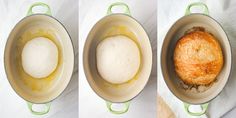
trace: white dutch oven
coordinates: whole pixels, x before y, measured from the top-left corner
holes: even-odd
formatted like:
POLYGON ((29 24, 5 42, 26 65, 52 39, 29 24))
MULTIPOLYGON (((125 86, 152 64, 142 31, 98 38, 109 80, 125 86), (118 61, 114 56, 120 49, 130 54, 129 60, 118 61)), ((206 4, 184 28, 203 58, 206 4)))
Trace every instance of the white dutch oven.
POLYGON ((161 51, 161 67, 163 76, 166 83, 168 87, 175 96, 184 102, 185 109, 190 115, 199 116, 205 113, 207 109, 208 105, 208 101, 209 102, 215 98, 223 89, 226 84, 228 79, 230 75, 232 60, 231 46, 226 34, 223 29, 218 22, 209 16, 208 15, 208 9, 206 5, 202 3, 194 3, 189 5, 186 11, 186 15, 175 22, 175 24, 171 27, 166 36, 163 43, 161 51), (198 26, 203 27, 208 31, 214 35, 219 42, 222 48, 224 59, 224 63, 223 67, 221 71, 217 77, 217 82, 213 83, 211 87, 205 91, 203 92, 196 93, 194 92, 190 92, 183 89, 179 86, 180 80, 175 71, 174 67, 173 56, 174 48, 178 39, 183 36, 186 31, 190 29, 195 26, 198 26), (190 104, 199 105, 201 105, 202 111, 200 112, 192 112, 189 110, 190 104), (191 13, 191 8, 193 7, 198 7, 202 8, 204 13, 203 14, 195 13, 191 13))
POLYGON ((72 75, 74 64, 74 56, 73 47, 70 36, 63 25, 57 20, 51 16, 51 12, 49 6, 43 3, 34 3, 30 8, 28 12, 27 17, 23 18, 20 22, 18 22, 11 32, 6 43, 4 57, 5 71, 10 84, 17 94, 21 97, 28 102, 28 106, 32 113, 39 115, 45 114, 49 112, 50 106, 50 102, 54 100, 57 97, 64 91, 68 84, 72 75), (55 71, 49 77, 38 79, 33 78, 23 72, 22 66, 17 62, 19 62, 22 49, 22 47, 26 42, 32 38, 40 36, 50 38, 54 38, 53 42, 57 45, 59 52, 59 63, 55 71), (36 7, 43 7, 48 9, 45 14, 34 13, 32 9, 36 7), (34 104, 45 104, 45 110, 40 111, 36 111, 32 108, 34 104))
POLYGON ((106 101, 107 101, 107 106, 109 110, 113 113, 118 114, 126 113, 129 107, 129 102, 142 91, 146 84, 149 78, 152 66, 152 52, 151 47, 148 36, 143 28, 135 19, 130 16, 130 12, 128 6, 123 3, 113 3, 108 9, 107 15, 96 23, 93 27, 89 33, 84 46, 83 57, 83 62, 85 74, 88 82, 95 93, 106 101), (113 84, 109 83, 102 78, 99 74, 97 70, 96 63, 96 48, 100 41, 101 41, 106 37, 115 35, 125 35, 129 37, 134 40, 138 44, 140 48, 141 58, 141 67, 136 77, 130 81, 122 84, 113 84), (113 103, 123 103, 125 107, 121 110, 115 110, 111 107, 113 103), (112 7, 119 7, 124 8, 125 14, 116 13, 112 13, 112 7), (120 29, 119 31, 116 29, 120 29))

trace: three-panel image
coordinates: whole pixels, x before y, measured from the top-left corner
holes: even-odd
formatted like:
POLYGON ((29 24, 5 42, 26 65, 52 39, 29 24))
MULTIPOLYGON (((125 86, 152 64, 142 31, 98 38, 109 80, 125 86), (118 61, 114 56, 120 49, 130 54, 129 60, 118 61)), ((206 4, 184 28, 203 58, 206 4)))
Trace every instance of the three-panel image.
POLYGON ((175 1, 171 0, 36 0, 0 0, 0 76, 0 118, 234 118, 236 114, 236 82, 234 72, 234 59, 236 23, 235 5, 236 1, 228 0, 194 0, 190 1, 182 0, 175 1))

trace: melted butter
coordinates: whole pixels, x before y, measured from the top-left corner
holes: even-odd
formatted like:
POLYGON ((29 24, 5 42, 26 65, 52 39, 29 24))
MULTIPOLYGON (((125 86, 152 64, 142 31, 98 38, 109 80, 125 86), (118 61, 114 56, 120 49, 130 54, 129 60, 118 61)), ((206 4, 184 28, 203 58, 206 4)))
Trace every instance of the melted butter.
POLYGON ((110 86, 114 87, 119 88, 124 85, 130 84, 134 82, 139 78, 139 74, 140 70, 142 67, 142 57, 141 48, 138 42, 138 39, 134 33, 129 29, 125 26, 121 25, 117 25, 112 27, 111 27, 104 32, 101 37, 102 40, 107 39, 105 38, 119 35, 122 35, 127 37, 134 41, 138 47, 140 54, 140 65, 138 70, 134 77, 132 78, 128 81, 124 83, 120 84, 115 84, 108 82, 104 80, 105 82, 104 84, 108 86, 110 86))
POLYGON ((43 29, 30 29, 32 30, 28 30, 23 33, 22 34, 19 38, 17 44, 15 54, 16 52, 16 57, 17 65, 16 67, 19 75, 20 77, 18 78, 22 80, 21 81, 26 88, 30 88, 30 90, 35 91, 41 91, 48 90, 56 80, 56 78, 60 70, 59 68, 62 62, 61 46, 57 40, 56 41, 56 36, 52 30, 48 29, 47 30, 43 29), (22 64, 21 55, 24 45, 29 41, 37 37, 43 37, 47 38, 53 42, 57 46, 58 52, 58 63, 56 69, 48 76, 44 78, 35 78, 26 73, 23 69, 22 64))

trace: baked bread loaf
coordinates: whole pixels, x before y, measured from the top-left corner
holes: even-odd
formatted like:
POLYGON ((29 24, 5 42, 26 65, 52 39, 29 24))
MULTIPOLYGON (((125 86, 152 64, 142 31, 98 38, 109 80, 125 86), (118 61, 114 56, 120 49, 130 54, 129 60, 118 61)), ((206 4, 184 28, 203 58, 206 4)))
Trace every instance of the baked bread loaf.
POLYGON ((220 45, 213 35, 207 32, 203 31, 195 31, 188 33, 179 39, 176 45, 174 52, 174 64, 176 73, 177 73, 181 80, 187 84, 194 85, 206 85, 210 84, 214 81, 221 70, 223 65, 223 56, 222 51, 220 45))

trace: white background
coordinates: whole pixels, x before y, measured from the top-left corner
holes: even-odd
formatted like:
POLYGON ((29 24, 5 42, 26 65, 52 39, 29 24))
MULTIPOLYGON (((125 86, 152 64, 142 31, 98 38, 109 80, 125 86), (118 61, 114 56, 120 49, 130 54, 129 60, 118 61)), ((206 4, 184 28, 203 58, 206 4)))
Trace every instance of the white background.
POLYGON ((157 92, 157 80, 156 75, 157 72, 156 67, 157 63, 156 58, 156 50, 157 46, 156 42, 157 32, 157 1, 155 0, 122 0, 124 2, 129 6, 132 16, 140 22, 144 27, 148 34, 150 38, 153 51, 153 68, 151 76, 149 81, 147 85, 141 93, 141 94, 131 101, 131 104, 128 112, 124 114, 120 115, 115 115, 109 112, 107 108, 104 100, 97 95, 95 93, 91 88, 88 83, 84 74, 82 62, 82 55, 84 43, 86 39, 87 35, 94 24, 100 19, 106 15, 107 9, 109 5, 113 3, 121 0, 80 0, 79 3, 79 33, 80 31, 79 38, 79 51, 80 49, 79 58, 79 117, 82 118, 156 118, 157 104, 156 100, 157 92))
MULTIPOLYGON (((234 108, 236 105, 236 96, 235 92, 236 88, 236 78, 235 67, 236 45, 236 34, 235 36, 236 28, 236 13, 235 15, 236 7, 236 0, 200 0, 202 2, 206 3, 209 9, 210 16, 217 20, 223 27, 229 37, 232 48, 233 56, 233 61, 231 75, 228 82, 226 86, 222 92, 218 97, 211 101, 207 112, 207 116, 201 116, 204 117, 218 118, 220 117, 231 118, 235 117, 236 113, 236 109, 234 108)), ((158 0, 158 57, 158 61, 160 58, 160 51, 165 35, 171 26, 177 20, 185 14, 185 10, 190 3, 194 2, 198 2, 199 0, 158 0)), ((158 63, 158 92, 172 109, 178 118, 186 118, 190 117, 184 110, 183 103, 172 94, 167 87, 163 79, 161 72, 159 61, 158 63)))
POLYGON ((74 69, 74 73, 72 78, 68 86, 61 96, 60 96, 52 102, 51 110, 47 115, 41 116, 36 116, 32 115, 28 109, 26 102, 15 93, 8 82, 4 70, 3 57, 5 44, 8 36, 10 32, 17 22, 26 16, 28 9, 32 3, 37 2, 34 0, 0 0, 0 117, 3 118, 35 118, 33 117, 39 118, 43 117, 44 118, 78 118, 78 65, 77 67, 78 61, 78 20, 78 0, 41 0, 46 3, 51 7, 52 15, 64 24, 72 38, 75 49, 76 55, 76 68, 74 69))

